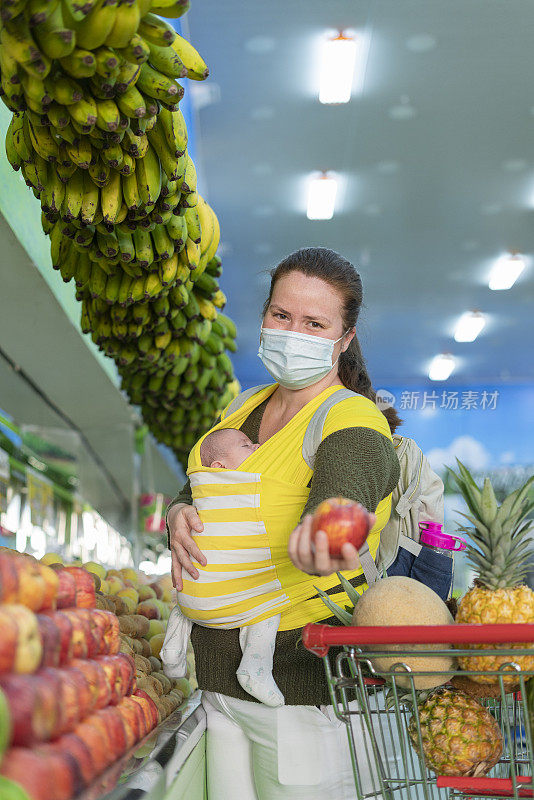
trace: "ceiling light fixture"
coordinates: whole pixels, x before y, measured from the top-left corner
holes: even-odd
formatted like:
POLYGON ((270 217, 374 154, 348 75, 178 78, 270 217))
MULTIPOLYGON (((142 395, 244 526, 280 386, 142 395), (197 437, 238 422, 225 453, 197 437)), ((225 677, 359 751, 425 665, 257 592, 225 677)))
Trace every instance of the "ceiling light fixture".
POLYGON ((428 376, 430 380, 437 381, 447 380, 453 371, 456 363, 454 357, 449 353, 444 353, 435 356, 432 361, 429 369, 428 376))
POLYGON ((319 95, 319 101, 324 104, 346 103, 350 101, 356 60, 356 42, 354 37, 345 36, 342 32, 336 37, 325 40, 322 49, 319 95))
POLYGON ((456 326, 454 334, 454 339, 458 342, 470 342, 474 341, 483 329, 486 323, 486 317, 480 312, 475 310, 471 312, 465 312, 460 318, 456 326))
POLYGON ((525 268, 525 263, 523 257, 515 252, 499 259, 493 268, 491 272, 488 285, 491 290, 506 290, 512 287, 525 268))
POLYGON ((307 218, 311 220, 327 220, 332 218, 334 214, 336 196, 337 192, 337 180, 330 173, 324 172, 319 176, 312 178, 310 182, 308 191, 307 214, 307 218))

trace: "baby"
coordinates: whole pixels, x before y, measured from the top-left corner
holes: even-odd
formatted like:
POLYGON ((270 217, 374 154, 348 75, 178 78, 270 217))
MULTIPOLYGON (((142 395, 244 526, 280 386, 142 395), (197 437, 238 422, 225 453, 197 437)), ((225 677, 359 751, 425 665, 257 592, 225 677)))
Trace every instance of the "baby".
MULTIPOLYGON (((284 704, 284 698, 273 678, 272 673, 276 634, 280 624, 280 613, 267 619, 240 628, 239 641, 243 655, 236 674, 238 681, 244 690, 268 706, 276 707, 284 704)), ((244 434, 240 430, 227 428, 214 431, 205 438, 200 449, 201 465, 212 468, 236 469, 260 446, 254 443, 244 434)), ((185 652, 184 637, 185 632, 189 635, 192 625, 191 621, 184 616, 178 605, 172 610, 169 620, 165 639, 161 652, 165 675, 172 677, 182 677, 184 673, 185 652)))

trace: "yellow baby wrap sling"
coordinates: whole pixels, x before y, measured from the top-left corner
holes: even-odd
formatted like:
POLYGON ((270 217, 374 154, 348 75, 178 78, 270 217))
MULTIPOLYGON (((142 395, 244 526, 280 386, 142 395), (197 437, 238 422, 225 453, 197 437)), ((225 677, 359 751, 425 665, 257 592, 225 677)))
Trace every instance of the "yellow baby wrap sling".
MULTIPOLYGON (((387 420, 372 401, 338 386, 328 388, 302 408, 291 420, 245 460, 237 470, 203 467, 200 460, 201 438, 190 453, 188 469, 193 500, 204 526, 203 532, 192 537, 207 559, 206 568, 195 562, 200 577, 195 581, 183 572, 183 590, 178 593, 178 603, 185 616, 206 627, 225 628, 242 627, 281 613, 280 631, 299 628, 308 622, 317 622, 332 615, 317 594, 317 587, 325 591, 339 585, 337 574, 326 577, 310 576, 294 567, 287 552, 288 537, 300 519, 309 494, 309 483, 313 474, 306 452, 308 427, 325 401, 331 405, 324 421, 321 439, 338 430, 351 427, 368 427, 392 439, 387 420), (329 397, 342 390, 341 401, 329 397)), ((251 412, 276 390, 277 383, 254 392, 232 413, 232 403, 212 430, 224 428, 240 428, 251 412)), ((391 499, 390 494, 379 503, 375 511, 377 518, 367 540, 371 557, 375 557, 379 544, 380 532, 389 518, 391 499)), ((341 606, 350 602, 344 591, 330 595, 341 606)), ((362 567, 344 574, 348 580, 362 574, 362 567)), ((363 582, 357 590, 362 593, 368 586, 363 582)))

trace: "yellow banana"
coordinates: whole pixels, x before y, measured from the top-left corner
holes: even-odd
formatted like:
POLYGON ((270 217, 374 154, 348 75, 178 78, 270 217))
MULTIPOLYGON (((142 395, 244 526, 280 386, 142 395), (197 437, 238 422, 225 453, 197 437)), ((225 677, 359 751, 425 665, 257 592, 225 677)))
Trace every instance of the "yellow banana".
POLYGON ((116 48, 126 48, 137 31, 140 20, 140 10, 136 1, 129 3, 123 2, 117 7, 113 26, 110 30, 105 40, 106 46, 116 48))
POLYGON ((115 224, 122 204, 122 196, 121 175, 115 170, 111 170, 110 179, 106 186, 101 188, 100 197, 100 204, 103 216, 104 223, 115 224))
POLYGON ((137 31, 147 42, 162 46, 172 44, 177 35, 175 30, 161 18, 151 13, 149 13, 141 18, 137 31))
POLYGON ((115 24, 118 12, 118 0, 97 0, 91 12, 79 23, 75 25, 76 39, 76 43, 78 47, 88 50, 95 50, 105 44, 108 45, 108 37, 115 24))
POLYGON ((209 70, 203 59, 189 41, 177 34, 171 46, 185 65, 187 72, 187 77, 191 79, 201 81, 207 78, 209 74, 209 70))
POLYGON ((158 199, 161 188, 161 173, 160 162, 153 148, 149 144, 144 158, 139 159, 136 168, 136 178, 139 196, 142 205, 149 206, 155 203, 158 199))

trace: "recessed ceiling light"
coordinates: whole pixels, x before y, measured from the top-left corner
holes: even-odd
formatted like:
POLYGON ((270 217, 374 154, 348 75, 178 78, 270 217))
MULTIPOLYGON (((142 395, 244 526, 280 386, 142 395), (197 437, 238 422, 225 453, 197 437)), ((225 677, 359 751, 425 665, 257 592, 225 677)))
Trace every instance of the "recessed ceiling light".
POLYGON ((337 180, 330 174, 324 173, 319 176, 314 177, 309 184, 308 192, 307 215, 308 219, 313 220, 327 220, 333 218, 337 191, 337 180))
POLYGON ((245 48, 248 52, 261 55, 270 53, 276 48, 276 40, 272 37, 259 35, 250 38, 245 43, 245 48))
POLYGON ((454 335, 455 342, 473 342, 484 328, 486 323, 486 318, 480 311, 473 311, 471 312, 466 312, 461 316, 456 325, 454 335))
POLYGON ((454 357, 449 353, 445 353, 434 356, 429 368, 428 375, 429 379, 435 381, 440 381, 447 380, 453 371, 456 363, 454 357))
POLYGON ((273 206, 265 204, 267 205, 262 205, 256 206, 253 210, 253 214, 258 217, 266 217, 274 215, 274 210, 273 206))
POLYGON ((525 267, 525 262, 522 256, 518 254, 512 254, 500 258, 494 266, 491 272, 488 285, 490 289, 495 291, 502 290, 506 290, 512 287, 523 271, 525 267))
POLYGON ((502 167, 505 171, 514 172, 521 172, 527 168, 527 161, 523 159, 518 158, 516 159, 511 159, 507 160, 502 163, 502 167))
POLYGON ((326 104, 348 103, 351 97, 357 49, 357 40, 352 36, 345 36, 342 32, 338 36, 324 40, 322 49, 320 73, 319 102, 326 104))
POLYGON ((251 118, 256 121, 263 121, 268 120, 273 118, 275 114, 274 108, 270 106, 261 106, 251 110, 250 115, 251 118))
POLYGON ((273 172, 273 168, 271 164, 263 162, 264 163, 258 163, 252 166, 252 170, 253 174, 259 177, 265 177, 271 175, 273 172))
POLYGON ((377 171, 382 174, 387 175, 393 174, 399 171, 400 165, 398 161, 391 160, 389 161, 385 160, 378 163, 377 166, 377 171))
POLYGON ((429 34, 418 34, 420 35, 415 35, 407 39, 405 43, 408 50, 417 53, 423 53, 428 52, 436 48, 437 44, 437 39, 433 36, 429 34))

